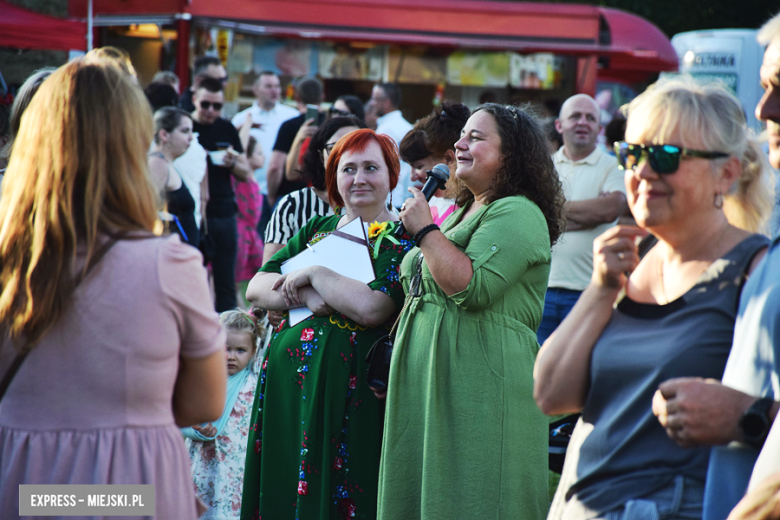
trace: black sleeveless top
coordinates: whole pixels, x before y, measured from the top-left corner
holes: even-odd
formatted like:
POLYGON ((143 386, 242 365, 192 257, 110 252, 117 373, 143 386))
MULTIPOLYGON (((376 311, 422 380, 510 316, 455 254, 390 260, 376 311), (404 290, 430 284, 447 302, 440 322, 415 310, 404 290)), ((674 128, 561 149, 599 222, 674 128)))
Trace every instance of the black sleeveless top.
POLYGON ((170 230, 179 234, 183 241, 195 247, 199 246, 199 232, 195 217, 195 201, 183 181, 179 189, 171 191, 166 191, 167 205, 167 212, 177 217, 179 225, 174 222, 169 223, 170 230))

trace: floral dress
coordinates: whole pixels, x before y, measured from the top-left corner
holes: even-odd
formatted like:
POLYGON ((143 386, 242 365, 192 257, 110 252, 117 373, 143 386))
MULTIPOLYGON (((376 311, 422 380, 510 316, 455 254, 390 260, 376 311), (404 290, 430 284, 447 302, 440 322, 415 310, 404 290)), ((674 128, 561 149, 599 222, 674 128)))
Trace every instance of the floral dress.
POLYGON ((258 370, 254 366, 248 376, 236 399, 230 417, 221 434, 213 441, 195 441, 185 437, 185 444, 190 455, 192 474, 197 496, 209 509, 199 520, 238 520, 240 513, 245 461, 251 409, 258 380, 258 370))
MULTIPOLYGON (((248 520, 308 519, 372 519, 376 517, 377 488, 383 426, 384 404, 375 397, 365 382, 367 367, 366 354, 376 340, 390 331, 395 315, 378 328, 364 328, 338 312, 326 317, 312 317, 291 328, 283 321, 268 348, 252 410, 241 517, 248 520)), ((405 294, 399 280, 399 266, 405 254, 413 246, 406 236, 398 244, 388 239, 381 239, 376 257, 371 254, 377 279, 368 285, 391 296, 400 312, 405 294)), ((336 227, 340 216, 313 217, 260 271, 280 273, 281 263, 304 250, 306 246, 328 236, 336 227)), ((371 250, 376 244, 370 239, 371 250)))

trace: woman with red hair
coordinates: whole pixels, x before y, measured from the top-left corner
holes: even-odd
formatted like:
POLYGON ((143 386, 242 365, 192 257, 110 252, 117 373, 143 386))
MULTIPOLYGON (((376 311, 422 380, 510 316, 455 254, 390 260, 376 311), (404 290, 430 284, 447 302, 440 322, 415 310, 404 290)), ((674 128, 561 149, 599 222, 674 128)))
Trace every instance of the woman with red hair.
POLYGON ((252 412, 244 485, 241 518, 305 519, 322 518, 375 518, 384 408, 365 382, 366 354, 376 340, 388 333, 403 303, 404 293, 398 277, 399 264, 412 245, 408 238, 398 241, 389 236, 395 216, 385 205, 389 193, 397 184, 400 166, 395 144, 387 137, 366 129, 353 131, 338 141, 329 156, 326 168, 326 187, 330 201, 343 208, 341 215, 313 218, 265 265, 249 284, 246 298, 259 308, 282 311, 305 304, 315 315, 291 327, 284 319, 271 342, 264 362, 252 412), (368 240, 377 279, 368 285, 321 267, 311 267, 281 276, 281 263, 358 217, 371 224, 368 240))

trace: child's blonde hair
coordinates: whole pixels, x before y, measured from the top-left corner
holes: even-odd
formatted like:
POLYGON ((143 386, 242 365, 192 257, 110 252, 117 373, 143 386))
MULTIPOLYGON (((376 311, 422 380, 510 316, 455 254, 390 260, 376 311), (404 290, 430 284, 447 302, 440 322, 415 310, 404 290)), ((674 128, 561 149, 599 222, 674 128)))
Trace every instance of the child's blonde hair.
POLYGON ((239 309, 235 309, 221 313, 219 319, 220 323, 229 331, 239 333, 250 333, 255 354, 259 350, 261 338, 265 335, 266 330, 251 314, 239 309))

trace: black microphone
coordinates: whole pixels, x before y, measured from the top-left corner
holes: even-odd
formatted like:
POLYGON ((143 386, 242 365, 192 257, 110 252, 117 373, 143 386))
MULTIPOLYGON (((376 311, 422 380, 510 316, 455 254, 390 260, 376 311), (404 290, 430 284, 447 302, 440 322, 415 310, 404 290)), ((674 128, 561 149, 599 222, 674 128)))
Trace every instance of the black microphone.
MULTIPOLYGON (((436 165, 430 170, 426 172, 427 179, 421 191, 426 200, 429 201, 439 189, 444 189, 447 181, 450 175, 450 171, 447 165, 441 163, 436 165)), ((398 239, 406 233, 406 231, 402 222, 395 231, 395 235, 398 239)))

